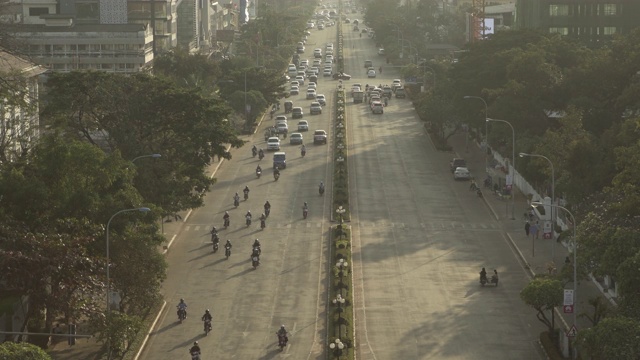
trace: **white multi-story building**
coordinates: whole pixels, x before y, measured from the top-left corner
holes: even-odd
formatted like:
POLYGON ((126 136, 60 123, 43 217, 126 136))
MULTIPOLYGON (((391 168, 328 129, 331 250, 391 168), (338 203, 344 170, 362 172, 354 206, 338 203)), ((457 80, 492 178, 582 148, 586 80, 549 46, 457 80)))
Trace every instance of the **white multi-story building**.
POLYGON ((10 161, 30 150, 39 135, 38 82, 38 77, 46 71, 43 67, 36 65, 31 62, 0 49, 0 76, 3 80, 3 91, 6 95, 0 99, 0 149, 3 153, 0 159, 2 161, 10 161))

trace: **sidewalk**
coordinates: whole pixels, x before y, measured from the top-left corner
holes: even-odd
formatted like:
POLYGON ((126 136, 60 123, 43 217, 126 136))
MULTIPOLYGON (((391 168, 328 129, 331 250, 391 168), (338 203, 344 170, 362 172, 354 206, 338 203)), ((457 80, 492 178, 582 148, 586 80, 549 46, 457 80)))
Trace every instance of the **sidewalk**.
MULTIPOLYGON (((531 235, 527 237, 524 228, 525 223, 524 212, 529 209, 528 200, 517 188, 514 192, 515 199, 503 200, 499 198, 487 189, 483 189, 483 199, 494 216, 500 223, 511 244, 532 277, 537 274, 547 273, 554 264, 557 270, 561 269, 567 256, 573 265, 573 255, 563 244, 554 240, 544 239, 540 233, 538 239, 533 240, 531 235), (514 219, 512 219, 512 203, 515 200, 514 219)), ((483 181, 486 177, 485 164, 485 153, 477 144, 469 138, 468 151, 465 142, 465 134, 457 134, 450 137, 449 142, 457 156, 464 158, 468 164, 470 172, 476 179, 479 186, 483 188, 483 181)), ((578 330, 591 327, 589 320, 579 316, 582 312, 592 314, 593 307, 588 304, 589 299, 597 297, 604 297, 600 287, 589 279, 578 280, 576 312, 578 316, 576 326, 578 330)), ((567 331, 573 324, 573 314, 563 314, 563 307, 558 307, 555 315, 561 315, 561 319, 555 318, 564 324, 558 326, 567 331)), ((566 288, 573 289, 573 283, 569 283, 566 288)))

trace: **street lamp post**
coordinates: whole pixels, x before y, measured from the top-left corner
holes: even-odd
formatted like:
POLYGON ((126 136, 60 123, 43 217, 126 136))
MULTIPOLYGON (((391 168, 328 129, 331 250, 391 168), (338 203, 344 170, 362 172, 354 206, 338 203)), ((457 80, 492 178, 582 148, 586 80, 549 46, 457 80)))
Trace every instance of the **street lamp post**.
POLYGON ((349 263, 344 260, 346 259, 340 258, 336 264, 336 266, 338 269, 338 273, 340 281, 340 295, 342 294, 342 290, 344 286, 343 279, 344 274, 344 270, 348 267, 349 263))
MULTIPOLYGON (((547 157, 542 155, 536 154, 520 153, 519 156, 522 157, 537 157, 545 159, 550 164, 551 170, 552 179, 551 198, 551 203, 555 205, 555 176, 554 167, 552 161, 547 157)), ((551 210, 551 214, 552 228, 551 234, 552 246, 552 262, 556 263, 555 262, 555 235, 554 231, 555 227, 555 216, 556 212, 552 206, 551 210)))
POLYGON ((346 300, 346 299, 341 296, 343 295, 338 294, 335 299, 332 300, 333 304, 338 306, 339 322, 340 325, 342 323, 342 319, 341 315, 342 311, 342 306, 345 304, 346 300))
POLYGON ((136 157, 130 161, 133 163, 138 160, 144 158, 160 158, 161 156, 161 154, 147 154, 149 155, 144 155, 136 157))
POLYGON ((340 216, 340 220, 339 221, 342 226, 343 222, 343 215, 346 211, 346 209, 342 207, 344 206, 339 206, 337 210, 336 208, 336 213, 340 216))
MULTIPOLYGON (((576 230, 577 224, 574 216, 571 211, 564 207, 559 205, 552 204, 549 206, 564 210, 571 218, 573 231, 573 302, 574 306, 573 313, 573 326, 575 326, 577 322, 577 264, 577 245, 576 230)), ((533 206, 545 206, 547 205, 540 202, 532 202, 533 206)), ((574 350, 573 355, 574 360, 577 354, 574 350)))
MULTIPOLYGON (((488 117, 488 107, 486 102, 482 97, 474 96, 464 96, 463 99, 477 99, 481 100, 484 104, 485 108, 485 143, 488 149, 489 146, 488 141, 488 123, 486 120, 488 117)), ((485 172, 489 173, 488 172, 488 158, 485 150, 485 172)))
MULTIPOLYGON (((127 212, 131 212, 135 211, 146 212, 150 211, 150 209, 146 207, 142 207, 138 208, 125 209, 121 210, 112 215, 108 221, 106 229, 106 300, 107 310, 106 308, 107 318, 110 313, 110 259, 109 234, 110 224, 114 217, 120 214, 127 212)), ((110 343, 108 340, 107 349, 109 359, 111 354, 110 349, 110 343)), ((110 337, 107 338, 110 339, 110 337)))
POLYGON ((508 124, 512 131, 512 158, 511 163, 512 161, 511 168, 512 168, 511 175, 511 187, 512 209, 512 220, 515 220, 515 213, 514 215, 515 207, 515 191, 514 187, 515 173, 515 131, 511 123, 505 120, 486 118, 486 122, 502 122, 508 124))
POLYGON ((336 341, 329 344, 329 348, 333 351, 335 357, 339 360, 342 354, 342 350, 345 348, 345 344, 338 338, 335 340, 336 341))

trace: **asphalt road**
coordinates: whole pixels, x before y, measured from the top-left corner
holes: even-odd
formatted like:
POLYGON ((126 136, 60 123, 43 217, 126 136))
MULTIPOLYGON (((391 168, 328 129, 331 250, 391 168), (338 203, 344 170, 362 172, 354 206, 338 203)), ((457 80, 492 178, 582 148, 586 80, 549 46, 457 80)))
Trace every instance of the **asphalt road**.
MULTIPOLYGON (((152 360, 188 358, 188 350, 194 341, 199 341, 203 359, 323 359, 325 350, 324 337, 327 261, 327 244, 329 225, 329 186, 324 197, 318 195, 318 183, 330 181, 330 160, 329 145, 312 145, 312 134, 315 129, 331 130, 329 115, 333 106, 327 106, 321 115, 308 115, 310 100, 305 99, 306 83, 300 95, 291 97, 295 106, 302 106, 305 112, 304 118, 310 122, 310 131, 304 133, 308 153, 302 159, 299 145, 288 145, 289 138, 283 140, 281 150, 287 153, 287 167, 277 183, 273 178, 271 151, 260 161, 250 156, 252 144, 266 149, 262 130, 273 122, 267 119, 243 148, 232 151, 233 160, 222 164, 215 176, 218 180, 206 198, 205 206, 192 212, 168 253, 169 271, 163 292, 169 305, 151 336, 142 358, 152 360), (249 258, 252 242, 258 237, 262 244, 261 265, 254 271, 249 258), (281 353, 277 347, 276 330, 284 323, 291 333, 288 347, 281 353), (213 312, 213 331, 205 337, 200 319, 206 308, 213 312), (221 239, 220 251, 214 255, 208 232, 214 223, 219 230, 221 239), (181 297, 186 300, 189 316, 183 324, 178 323, 175 308, 181 297), (261 231, 258 219, 267 200, 273 205, 266 229, 261 231), (236 191, 239 195, 246 184, 251 190, 248 202, 243 200, 236 210, 232 198, 236 191), (229 238, 233 243, 232 256, 226 261, 222 244, 229 238), (244 215, 248 209, 253 213, 253 223, 249 228, 244 225, 244 215), (224 230, 222 217, 226 209, 231 215, 230 227, 224 230), (309 203, 309 217, 305 221, 302 217, 303 202, 309 203), (254 170, 259 163, 263 169, 263 176, 257 180, 254 170)), ((313 30, 302 58, 313 59, 313 49, 336 40, 335 26, 322 31, 313 30)), ((337 81, 320 76, 317 92, 326 94, 328 105, 333 103, 337 81)), ((297 121, 289 118, 290 133, 295 131, 297 121)))
MULTIPOLYGON (((392 98, 383 115, 373 115, 366 104, 349 103, 347 107, 349 132, 350 186, 354 243, 353 274, 355 287, 358 359, 543 359, 537 340, 542 327, 519 297, 519 292, 528 282, 527 276, 508 244, 500 224, 493 218, 481 199, 468 190, 469 182, 454 182, 448 163, 454 154, 436 152, 408 100, 392 98), (500 287, 479 287, 478 272, 485 266, 490 274, 495 267, 500 275, 500 287)), ((365 34, 361 37, 345 23, 346 72, 355 77, 348 83, 391 84, 394 78, 400 78, 400 69, 387 66, 384 56, 378 56, 374 41, 365 34), (366 78, 364 60, 372 60, 375 68, 383 67, 383 72, 374 79, 366 78)))

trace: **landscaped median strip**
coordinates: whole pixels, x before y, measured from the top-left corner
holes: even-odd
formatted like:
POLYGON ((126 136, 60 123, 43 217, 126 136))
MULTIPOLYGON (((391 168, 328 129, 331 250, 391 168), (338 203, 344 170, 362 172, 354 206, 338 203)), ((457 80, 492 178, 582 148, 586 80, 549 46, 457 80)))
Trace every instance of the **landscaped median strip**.
MULTIPOLYGON (((349 209, 347 140, 346 103, 345 91, 343 87, 339 86, 336 91, 336 103, 333 121, 334 129, 333 154, 334 158, 332 192, 332 213, 338 221, 337 225, 331 227, 331 233, 330 260, 331 268, 329 288, 327 345, 330 359, 354 359, 355 333, 353 303, 353 291, 351 271, 351 227, 343 223, 350 218, 349 209)), ((338 59, 342 59, 343 49, 342 23, 338 23, 337 30, 337 49, 338 59)), ((343 65, 339 60, 338 71, 344 71, 343 65)))

